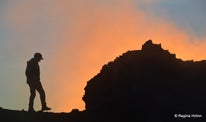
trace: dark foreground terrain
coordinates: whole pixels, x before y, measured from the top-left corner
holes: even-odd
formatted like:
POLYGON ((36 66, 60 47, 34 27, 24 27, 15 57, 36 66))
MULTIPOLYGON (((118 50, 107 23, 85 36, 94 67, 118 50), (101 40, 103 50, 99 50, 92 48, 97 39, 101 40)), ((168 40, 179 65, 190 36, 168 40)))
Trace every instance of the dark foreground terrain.
POLYGON ((1 109, 0 114, 1 121, 22 122, 90 122, 116 122, 120 121, 129 122, 206 122, 206 61, 185 61, 176 58, 175 54, 171 54, 168 50, 163 49, 160 44, 155 44, 150 40, 143 45, 141 50, 128 51, 102 67, 101 71, 88 82, 85 88, 85 93, 83 97, 86 107, 85 111, 74 110, 69 113, 30 113, 22 111, 18 111, 1 109))
POLYGON ((70 113, 61 113, 43 112, 34 112, 20 111, 14 110, 0 109, 0 121, 3 122, 76 122, 80 121, 79 122, 83 121, 83 119, 85 119, 83 115, 84 113, 85 112, 73 111, 70 113))

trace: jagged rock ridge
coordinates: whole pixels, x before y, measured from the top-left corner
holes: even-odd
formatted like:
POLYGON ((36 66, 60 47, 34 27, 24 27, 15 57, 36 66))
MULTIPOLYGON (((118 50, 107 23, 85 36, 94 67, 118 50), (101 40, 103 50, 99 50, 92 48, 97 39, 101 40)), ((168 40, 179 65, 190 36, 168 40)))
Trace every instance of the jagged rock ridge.
POLYGON ((131 114, 137 115, 142 112, 144 115, 157 116, 165 112, 172 116, 172 113, 179 112, 200 112, 206 112, 206 70, 206 61, 200 61, 196 62, 192 61, 184 61, 176 58, 175 54, 171 54, 166 50, 162 49, 161 44, 154 44, 150 39, 142 46, 142 50, 129 51, 118 57, 112 62, 110 62, 102 67, 100 73, 93 77, 87 84, 85 88, 85 95, 82 97, 85 102, 87 111, 124 111, 131 114))

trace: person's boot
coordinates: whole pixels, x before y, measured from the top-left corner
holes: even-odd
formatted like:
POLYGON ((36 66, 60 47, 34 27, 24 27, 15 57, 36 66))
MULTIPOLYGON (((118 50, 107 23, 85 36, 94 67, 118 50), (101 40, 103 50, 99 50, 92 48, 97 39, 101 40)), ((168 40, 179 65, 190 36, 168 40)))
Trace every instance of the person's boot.
POLYGON ((46 110, 50 110, 52 109, 46 106, 43 106, 42 109, 42 111, 46 110))
POLYGON ((32 108, 34 107, 29 107, 28 112, 34 112, 36 111, 32 108))

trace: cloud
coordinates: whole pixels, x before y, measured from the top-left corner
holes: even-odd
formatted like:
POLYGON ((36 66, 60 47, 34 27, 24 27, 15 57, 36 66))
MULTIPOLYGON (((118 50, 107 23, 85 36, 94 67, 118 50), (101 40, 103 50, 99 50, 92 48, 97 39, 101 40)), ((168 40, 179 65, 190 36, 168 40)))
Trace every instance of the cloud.
MULTIPOLYGON (((54 107, 53 111, 68 111, 74 108, 84 109, 84 104, 81 99, 84 93, 84 89, 87 81, 99 72, 102 66, 128 50, 134 50, 141 49, 141 45, 147 40, 151 39, 156 43, 161 43, 164 49, 168 49, 171 53, 176 53, 178 58, 199 60, 204 59, 206 52, 204 49, 206 42, 204 38, 200 38, 194 33, 187 33, 184 29, 180 29, 174 22, 166 17, 152 14, 156 16, 151 16, 143 10, 137 7, 134 0, 111 0, 104 4, 102 1, 88 0, 52 0, 54 1, 46 0, 44 1, 25 1, 19 6, 15 6, 10 13, 11 17, 12 29, 19 34, 18 37, 24 40, 22 43, 39 46, 46 52, 50 51, 44 55, 48 56, 42 65, 43 65, 43 80, 46 88, 49 104, 54 107), (39 45, 40 41, 44 44, 39 45), (35 39, 39 38, 38 41, 35 39)), ((147 0, 145 4, 152 4, 151 0, 147 0)))
MULTIPOLYGON (((59 76, 54 76, 64 83, 68 87, 65 87, 65 91, 71 92, 69 86, 74 87, 73 95, 80 100, 84 93, 83 89, 85 86, 87 81, 100 71, 101 66, 112 60, 117 56, 128 50, 133 50, 140 49, 142 44, 149 39, 153 39, 154 42, 158 43, 162 43, 163 47, 173 53, 176 53, 178 58, 181 58, 185 60, 190 59, 200 60, 204 58, 205 52, 203 49, 204 39, 200 39, 194 34, 190 35, 185 31, 179 29, 173 22, 166 19, 161 19, 157 16, 149 16, 139 9, 132 3, 135 1, 119 1, 109 6, 110 7, 98 3, 92 4, 88 4, 89 1, 80 3, 78 2, 60 3, 65 5, 62 10, 58 9, 58 13, 62 15, 59 19, 68 20, 68 23, 73 23, 65 26, 61 26, 57 35, 61 35, 59 51, 54 61, 57 65, 55 69, 60 72, 59 76)), ((73 104, 77 103, 76 101, 70 102, 71 98, 65 97, 69 104, 73 104)), ((77 106, 81 108, 83 107, 83 103, 79 102, 77 106)))

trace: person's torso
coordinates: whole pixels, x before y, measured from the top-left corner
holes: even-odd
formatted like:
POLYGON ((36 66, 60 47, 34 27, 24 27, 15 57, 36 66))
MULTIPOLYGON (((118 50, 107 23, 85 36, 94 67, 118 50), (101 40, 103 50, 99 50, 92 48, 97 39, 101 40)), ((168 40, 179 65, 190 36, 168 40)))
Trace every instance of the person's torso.
POLYGON ((33 59, 29 60, 27 63, 26 72, 27 82, 30 81, 40 81, 40 69, 38 63, 39 62, 37 62, 33 59))

